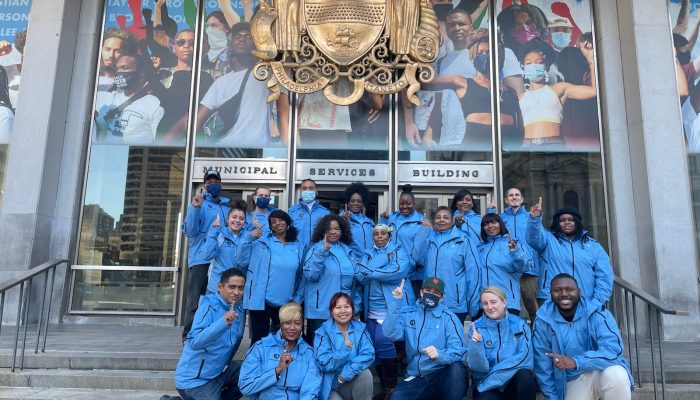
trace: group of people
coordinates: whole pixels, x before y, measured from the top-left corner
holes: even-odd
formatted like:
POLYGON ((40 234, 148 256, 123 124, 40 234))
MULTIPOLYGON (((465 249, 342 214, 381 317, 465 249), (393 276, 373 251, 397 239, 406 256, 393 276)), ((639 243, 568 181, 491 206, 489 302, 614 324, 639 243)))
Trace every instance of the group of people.
POLYGON ((538 385, 547 399, 629 399, 632 379, 622 355, 622 341, 614 319, 604 306, 611 296, 613 276, 607 253, 584 229, 579 212, 573 209, 559 209, 554 215, 549 230, 542 226, 542 198, 526 211, 521 190, 511 187, 506 193, 506 210, 500 214, 491 209, 483 218, 475 209, 473 196, 466 190, 457 191, 450 207, 439 207, 430 220, 416 209, 411 185, 402 186, 397 212, 383 212, 376 223, 364 214, 370 193, 363 183, 353 183, 344 190, 346 209, 334 215, 317 200, 317 183, 308 178, 300 184, 300 201, 285 211, 270 208, 270 188, 257 187, 251 205, 222 197, 220 173, 210 169, 204 176, 205 189, 193 197, 182 227, 189 241, 189 275, 183 351, 176 373, 176 386, 183 399, 237 398, 242 395, 262 399, 370 399, 373 391, 372 366, 382 385, 381 399, 464 399, 471 374, 473 393, 480 399, 534 399, 538 385), (232 359, 242 340, 247 310, 251 347, 242 363, 232 359), (531 326, 520 314, 521 296, 528 311, 531 326), (403 359, 407 362, 405 378, 397 382, 403 359), (463 325, 468 315, 472 321, 466 334, 463 325))

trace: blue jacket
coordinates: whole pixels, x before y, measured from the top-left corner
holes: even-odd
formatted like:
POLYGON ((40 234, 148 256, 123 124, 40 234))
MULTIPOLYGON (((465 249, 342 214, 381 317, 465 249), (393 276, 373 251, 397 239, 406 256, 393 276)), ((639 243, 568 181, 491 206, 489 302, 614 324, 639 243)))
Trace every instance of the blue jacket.
POLYGON ((354 258, 359 259, 366 249, 372 248, 373 244, 373 229, 375 222, 363 214, 359 213, 358 214, 350 213, 351 215, 349 222, 353 242, 351 247, 352 249, 354 258))
POLYGON ((203 256, 212 258, 212 267, 209 273, 207 289, 207 293, 217 293, 217 287, 222 273, 227 270, 238 266, 237 257, 238 249, 243 241, 245 236, 251 236, 243 230, 238 235, 234 235, 226 226, 220 226, 219 228, 211 227, 209 231, 207 239, 201 249, 203 256))
POLYGON ((208 264, 211 262, 211 257, 205 257, 205 255, 201 250, 205 243, 210 228, 218 215, 222 226, 224 227, 230 207, 228 204, 229 199, 224 197, 218 197, 218 203, 213 200, 211 194, 205 193, 203 202, 200 207, 194 207, 190 202, 182 227, 182 231, 188 239, 188 268, 195 265, 208 264))
MULTIPOLYGON (((401 244, 389 243, 386 247, 381 249, 374 247, 365 251, 360 263, 356 264, 355 278, 363 286, 363 311, 365 319, 367 319, 369 310, 386 310, 393 298, 392 293, 393 289, 400 285, 401 281, 406 278, 410 263, 408 255, 401 244), (381 294, 385 300, 383 305, 373 303, 370 299, 376 295, 377 297, 381 294), (385 254, 390 254, 389 259, 385 254)), ((405 290, 402 304, 407 306, 415 303, 415 296, 412 290, 405 290)))
POLYGON ((513 239, 519 241, 530 254, 533 262, 529 270, 524 272, 528 275, 535 276, 539 276, 539 256, 537 252, 528 245, 525 237, 526 233, 527 222, 530 214, 522 204, 515 213, 512 208, 508 207, 500 214, 501 218, 513 239))
POLYGON ((583 242, 577 238, 570 242, 566 236, 557 237, 541 225, 541 217, 535 217, 529 216, 526 232, 527 241, 532 248, 541 253, 541 272, 537 297, 541 299, 549 299, 550 280, 559 273, 567 273, 575 277, 581 290, 581 295, 587 299, 590 306, 599 308, 609 300, 612 294, 613 274, 608 255, 599 243, 590 237, 583 242))
POLYGON ((365 324, 357 320, 351 319, 348 329, 348 339, 353 344, 352 349, 345 345, 343 333, 339 330, 333 320, 329 319, 317 329, 314 339, 314 349, 318 367, 322 374, 322 380, 320 394, 320 399, 328 399, 331 391, 339 386, 337 379, 340 375, 347 381, 352 380, 366 369, 373 365, 375 351, 365 324))
POLYGON ((318 369, 313 350, 305 341, 299 338, 296 345, 290 353, 295 358, 281 374, 279 380, 276 379, 275 369, 278 365, 280 356, 284 349, 285 343, 278 331, 272 333, 255 343, 249 350, 241 366, 239 382, 239 388, 242 394, 252 400, 277 400, 281 399, 296 400, 318 400, 321 381, 321 375, 318 369))
MULTIPOLYGON (((478 214, 473 210, 469 210, 465 215, 464 213, 463 224, 459 228, 466 234, 467 234, 470 239, 476 243, 479 243, 481 240, 480 236, 481 228, 482 215, 478 214)), ((453 214, 453 222, 458 216, 462 215, 461 211, 455 210, 453 214)))
POLYGON ((355 261, 352 256, 350 247, 341 242, 332 245, 329 251, 325 250, 321 240, 311 246, 306 252, 303 268, 304 280, 304 314, 307 319, 330 319, 329 306, 331 297, 336 293, 342 291, 349 295, 353 298, 354 305, 357 312, 361 309, 361 302, 354 277, 355 271, 355 261), (343 287, 343 282, 347 284, 343 287))
MULTIPOLYGON (((383 333, 388 338, 394 341, 405 340, 405 349, 408 360, 407 376, 423 376, 439 370, 453 363, 462 361, 466 352, 466 346, 463 327, 456 315, 444 306, 442 302, 432 310, 425 309, 418 300, 413 306, 401 306, 403 299, 392 298, 387 315, 382 327, 383 333), (432 345, 438 350, 438 358, 435 362, 421 351, 432 345)), ((407 286, 404 290, 411 290, 407 286)))
POLYGON ((534 365, 533 361, 532 336, 530 328, 524 319, 506 312, 505 318, 498 320, 492 320, 487 317, 483 316, 472 323, 467 336, 467 361, 478 390, 482 392, 494 389, 503 389, 516 372, 520 369, 533 369, 534 365), (479 344, 471 340, 474 324, 483 338, 479 344))
POLYGON ((502 289, 506 292, 508 308, 520 310, 520 277, 522 273, 528 270, 532 262, 530 255, 518 241, 515 250, 511 251, 508 245, 510 239, 506 234, 494 237, 489 237, 486 242, 479 245, 478 250, 483 268, 481 276, 481 289, 487 286, 493 285, 502 289))
POLYGON ((254 230, 253 219, 255 218, 261 226, 264 226, 261 233, 266 234, 271 232, 270 230, 268 218, 271 213, 276 209, 272 207, 268 207, 264 213, 258 213, 254 214, 250 212, 246 212, 246 221, 244 225, 244 229, 248 231, 254 230))
POLYGON ((456 313, 467 312, 471 315, 475 315, 479 309, 479 300, 481 265, 475 243, 459 229, 454 227, 449 231, 441 233, 427 227, 422 227, 416 237, 416 244, 414 248, 414 257, 417 263, 423 265, 423 278, 430 276, 436 276, 445 281, 445 292, 443 302, 447 308, 456 313))
POLYGON ((548 301, 538 310, 534 325, 534 337, 533 341, 535 368, 536 376, 542 392, 547 400, 563 400, 565 396, 568 371, 569 375, 568 379, 574 379, 584 373, 591 371, 599 371, 611 366, 620 365, 626 369, 633 388, 633 379, 628 365, 623 356, 623 344, 619 330, 613 316, 606 310, 587 306, 585 298, 581 298, 572 322, 567 322, 561 315, 553 301, 548 301), (551 357, 545 355, 545 353, 554 353, 566 355, 573 358, 577 366, 575 370, 566 370, 555 368, 551 357), (572 354, 566 350, 569 343, 575 343, 589 350, 579 354, 572 354))
POLYGON ((242 337, 245 324, 245 313, 240 302, 236 304, 235 311, 239 316, 230 326, 225 323, 223 316, 230 310, 230 305, 219 294, 215 293, 202 296, 199 301, 199 305, 194 317, 194 321, 175 372, 175 381, 177 389, 185 389, 197 387, 207 383, 221 374, 228 363, 233 351, 242 337))
POLYGON ((281 244, 273 234, 263 235, 257 240, 248 234, 240 245, 237 259, 239 268, 246 272, 246 279, 243 299, 246 310, 264 310, 267 297, 273 296, 278 299, 270 304, 274 306, 280 306, 292 301, 301 304, 303 291, 302 282, 302 272, 301 268, 304 250, 303 246, 299 241, 289 242, 284 246, 285 261, 293 260, 297 268, 293 271, 276 271, 283 276, 288 275, 288 279, 270 279, 271 269, 280 268, 281 261, 273 257, 271 246, 281 244))
POLYGON ((418 280, 422 279, 422 273, 417 271, 415 259, 413 257, 413 249, 415 245, 415 238, 421 226, 422 221, 424 217, 420 212, 414 210, 410 215, 405 216, 399 212, 394 212, 386 218, 380 217, 379 222, 394 228, 391 238, 393 243, 400 243, 409 255, 410 259, 410 266, 408 276, 410 280, 418 280))
POLYGON ((310 211, 306 205, 301 202, 294 205, 288 209, 288 213, 292 219, 294 227, 299 231, 297 240, 303 245, 306 246, 310 245, 311 237, 314 230, 319 220, 331 212, 317 201, 313 205, 310 211))

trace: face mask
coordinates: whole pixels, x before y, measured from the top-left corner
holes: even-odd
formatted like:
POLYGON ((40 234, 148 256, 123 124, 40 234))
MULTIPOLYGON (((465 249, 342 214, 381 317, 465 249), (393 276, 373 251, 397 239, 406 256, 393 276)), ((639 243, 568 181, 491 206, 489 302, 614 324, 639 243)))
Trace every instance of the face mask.
POLYGON ((257 197, 256 200, 256 207, 263 209, 267 209, 269 205, 271 199, 267 197, 257 197))
POLYGON ((490 59, 488 53, 480 53, 475 56, 473 61, 473 65, 478 72, 487 77, 491 76, 490 75, 490 59))
POLYGON ((210 62, 215 61, 222 52, 227 48, 228 44, 228 40, 227 36, 225 32, 217 28, 207 27, 205 30, 208 39, 208 43, 210 48, 207 55, 210 62))
POLYGON ((537 31, 527 25, 525 25, 514 29, 511 31, 511 35, 515 40, 518 44, 522 45, 529 42, 537 36, 537 31))
POLYGON ((571 33, 565 32, 552 32, 551 35, 552 42, 555 46, 559 48, 563 48, 568 46, 571 40, 571 33))
POLYGON ((301 198, 303 202, 308 203, 315 201, 316 197, 316 192, 312 190, 305 190, 301 192, 301 198))
POLYGON ((221 184, 219 183, 211 183, 206 186, 206 189, 209 194, 213 197, 218 197, 221 192, 221 184))
POLYGON ((122 72, 114 75, 114 82, 115 86, 119 89, 124 89, 132 85, 134 80, 135 74, 132 72, 122 72))
POLYGON ((528 81, 537 83, 545 81, 547 74, 545 66, 542 64, 529 64, 523 66, 524 76, 528 81))
POLYGON ((421 298, 421 302, 424 307, 428 309, 431 309, 436 308, 440 301, 440 297, 436 295, 431 293, 427 293, 423 292, 421 298))
POLYGON ((449 4, 434 4, 433 8, 437 17, 439 21, 445 21, 448 13, 453 9, 453 5, 451 3, 449 4))
POLYGON ((691 62, 691 53, 687 51, 683 52, 677 52, 677 57, 681 65, 685 65, 691 62))

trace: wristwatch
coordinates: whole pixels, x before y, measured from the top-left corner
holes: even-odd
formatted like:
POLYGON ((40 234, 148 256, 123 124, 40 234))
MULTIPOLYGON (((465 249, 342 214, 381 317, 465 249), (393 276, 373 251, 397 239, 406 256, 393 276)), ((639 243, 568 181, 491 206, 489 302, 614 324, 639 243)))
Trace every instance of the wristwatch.
POLYGON ((337 381, 341 384, 345 383, 344 382, 344 378, 343 380, 342 376, 339 375, 337 379, 337 381))

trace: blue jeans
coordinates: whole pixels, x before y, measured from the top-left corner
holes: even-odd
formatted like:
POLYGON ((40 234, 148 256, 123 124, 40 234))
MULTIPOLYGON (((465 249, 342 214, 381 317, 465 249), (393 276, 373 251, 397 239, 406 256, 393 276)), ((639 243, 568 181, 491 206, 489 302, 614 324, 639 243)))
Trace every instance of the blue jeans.
POLYGON ((428 375, 415 377, 409 381, 404 380, 399 383, 392 394, 391 400, 430 400, 434 399, 451 400, 463 400, 466 395, 468 384, 467 370, 461 361, 459 361, 444 367, 440 370, 428 375))
POLYGON ((397 356, 394 342, 389 339, 383 334, 382 327, 375 319, 367 319, 366 326, 375 349, 375 363, 379 363, 379 359, 395 359, 397 356))
POLYGON ((240 363, 233 360, 233 354, 232 358, 224 371, 218 376, 207 383, 193 388, 183 389, 177 389, 183 400, 239 400, 242 396, 238 388, 238 384, 240 369, 240 363))

